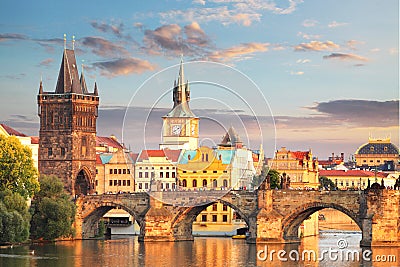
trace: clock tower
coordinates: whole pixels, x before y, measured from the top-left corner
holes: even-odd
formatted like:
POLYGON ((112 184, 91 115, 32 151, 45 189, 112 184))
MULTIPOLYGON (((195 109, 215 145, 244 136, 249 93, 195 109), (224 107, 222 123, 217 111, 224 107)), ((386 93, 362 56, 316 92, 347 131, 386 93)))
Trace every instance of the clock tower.
POLYGON ((184 149, 193 150, 198 148, 199 122, 199 118, 193 114, 189 107, 190 95, 189 83, 184 81, 183 59, 181 59, 178 80, 174 82, 173 95, 173 101, 174 105, 172 109, 169 113, 162 117, 163 121, 163 131, 162 144, 160 144, 160 149, 184 149))

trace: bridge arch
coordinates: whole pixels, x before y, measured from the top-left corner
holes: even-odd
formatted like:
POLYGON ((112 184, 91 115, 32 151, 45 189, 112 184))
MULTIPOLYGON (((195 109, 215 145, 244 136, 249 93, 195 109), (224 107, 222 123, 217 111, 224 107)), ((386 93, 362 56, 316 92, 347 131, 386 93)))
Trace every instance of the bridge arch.
POLYGON ((314 213, 325 208, 329 208, 337 210, 345 214, 353 220, 357 225, 361 231, 363 231, 361 219, 355 213, 340 205, 333 203, 313 202, 302 205, 294 210, 290 215, 283 219, 282 223, 283 227, 283 238, 287 241, 298 240, 298 229, 302 222, 314 213))
POLYGON ((216 200, 218 201, 213 201, 202 205, 190 207, 180 208, 179 212, 174 217, 171 223, 171 227, 173 231, 174 235, 179 236, 183 235, 188 236, 192 236, 193 223, 196 219, 197 216, 209 206, 219 202, 229 207, 238 213, 241 217, 246 223, 249 228, 250 226, 249 216, 244 212, 243 212, 241 208, 227 200, 221 199, 216 200))
POLYGON ((94 237, 97 233, 97 224, 100 219, 109 211, 113 209, 121 209, 125 211, 131 215, 140 227, 141 231, 144 225, 144 218, 139 213, 125 205, 111 201, 102 201, 100 202, 96 202, 92 204, 90 210, 84 213, 87 215, 82 216, 83 221, 82 226, 82 233, 83 237, 94 237))

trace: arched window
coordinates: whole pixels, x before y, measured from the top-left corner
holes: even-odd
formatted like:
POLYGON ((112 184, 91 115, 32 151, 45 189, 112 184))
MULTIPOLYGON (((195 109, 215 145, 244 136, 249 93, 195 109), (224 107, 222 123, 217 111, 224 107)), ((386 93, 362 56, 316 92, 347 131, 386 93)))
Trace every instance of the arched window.
POLYGON ((197 179, 194 179, 192 182, 192 187, 197 187, 197 179))
POLYGON ((217 181, 215 178, 213 181, 213 187, 216 188, 217 186, 217 181))
POLYGON ((223 181, 223 187, 228 187, 228 182, 225 178, 223 181))
POLYGON ((187 181, 188 180, 184 179, 182 181, 182 187, 187 187, 187 181))
POLYGON ((208 154, 206 154, 206 162, 208 162, 208 154))
POLYGON ((203 179, 202 184, 203 187, 207 187, 207 180, 205 179, 203 179))

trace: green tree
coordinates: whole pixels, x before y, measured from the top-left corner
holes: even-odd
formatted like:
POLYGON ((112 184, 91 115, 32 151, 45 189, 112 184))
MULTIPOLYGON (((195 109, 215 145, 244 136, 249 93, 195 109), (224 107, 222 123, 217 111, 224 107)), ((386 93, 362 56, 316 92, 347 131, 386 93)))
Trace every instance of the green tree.
POLYGON ((266 174, 267 172, 270 177, 270 186, 272 189, 279 188, 280 188, 280 176, 278 171, 271 169, 269 169, 267 165, 263 165, 263 167, 260 175, 254 176, 251 184, 253 188, 258 188, 258 187, 266 178, 266 174))
POLYGON ((319 189, 324 188, 328 190, 335 190, 336 188, 336 186, 334 182, 330 179, 325 176, 320 176, 319 179, 319 184, 320 182, 319 189))
POLYGON ((40 176, 40 191, 35 196, 32 203, 31 209, 32 215, 33 213, 31 224, 31 234, 34 239, 54 240, 56 238, 73 236, 74 232, 72 226, 75 214, 75 204, 70 200, 70 196, 64 191, 62 183, 58 177, 52 176, 40 176))
POLYGON ((271 189, 280 188, 280 181, 281 183, 280 175, 278 171, 273 169, 270 169, 268 173, 270 176, 270 185, 271 189))
POLYGON ((0 192, 0 243, 7 243, 22 242, 27 240, 29 236, 29 230, 30 226, 29 222, 31 217, 28 208, 26 201, 22 196, 17 193, 14 193, 9 190, 5 190, 0 192))
POLYGON ((15 136, 7 137, 0 134, 0 191, 4 191, 7 189, 19 194, 25 198, 33 196, 35 192, 37 192, 39 188, 39 184, 37 180, 37 172, 33 164, 32 153, 28 147, 22 145, 15 136))

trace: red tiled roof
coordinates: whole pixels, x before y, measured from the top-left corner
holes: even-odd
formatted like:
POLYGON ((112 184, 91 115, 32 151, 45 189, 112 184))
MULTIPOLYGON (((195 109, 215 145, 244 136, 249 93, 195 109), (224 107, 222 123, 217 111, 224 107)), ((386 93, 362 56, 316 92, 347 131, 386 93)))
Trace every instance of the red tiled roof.
POLYGON ((110 147, 119 148, 123 148, 123 146, 115 139, 111 137, 96 136, 96 146, 102 146, 106 145, 110 147))
POLYGON ((307 157, 309 152, 307 151, 292 151, 289 153, 293 153, 292 154, 295 158, 299 160, 303 160, 304 157, 308 158, 307 157))
POLYGON ((26 135, 4 124, 0 124, 8 134, 14 136, 27 137, 26 135))
POLYGON ((163 150, 142 150, 137 160, 137 161, 141 161, 146 160, 150 157, 167 157, 167 159, 173 162, 177 162, 180 154, 181 150, 172 150, 167 149, 163 150))
POLYGON ((101 155, 96 153, 96 163, 97 165, 101 165, 102 163, 102 161, 100 157, 100 156, 101 155))
POLYGON ((31 136, 31 144, 39 144, 39 137, 35 136, 31 136))
POLYGON ((129 153, 129 154, 133 162, 136 162, 137 158, 138 160, 139 153, 134 153, 133 152, 129 153))
MULTIPOLYGON (((342 170, 320 170, 319 172, 319 176, 328 176, 326 177, 333 176, 344 176, 363 177, 373 177, 375 176, 375 172, 362 170, 346 170, 348 171, 342 170)), ((380 172, 377 172, 376 176, 380 178, 383 178, 388 176, 388 174, 380 172)))

